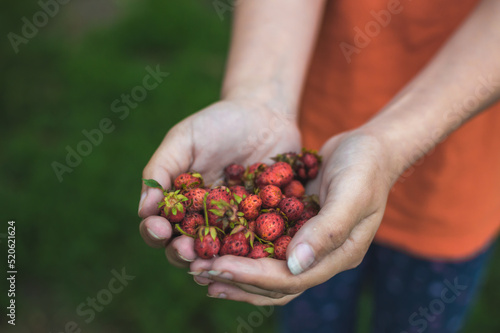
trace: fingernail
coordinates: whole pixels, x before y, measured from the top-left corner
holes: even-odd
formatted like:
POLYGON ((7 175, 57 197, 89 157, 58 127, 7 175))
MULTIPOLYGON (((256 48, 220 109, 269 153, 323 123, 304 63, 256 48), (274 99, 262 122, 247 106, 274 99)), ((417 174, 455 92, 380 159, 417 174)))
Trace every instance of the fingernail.
POLYGON ((201 286, 207 286, 212 282, 208 282, 206 283, 197 281, 195 277, 194 279, 193 279, 195 283, 201 286))
POLYGON ((207 297, 214 298, 224 299, 228 297, 227 296, 225 293, 221 293, 217 295, 213 295, 207 294, 207 297))
POLYGON ((161 238, 157 235, 150 229, 148 228, 146 228, 149 235, 155 239, 159 240, 163 239, 161 238))
POLYGON ((228 280, 232 280, 233 279, 233 275, 232 274, 227 272, 223 272, 211 270, 212 271, 208 271, 208 273, 209 275, 218 277, 224 279, 228 280))
POLYGON ((312 249, 309 244, 305 243, 301 243, 297 245, 288 259, 287 264, 290 271, 293 275, 297 275, 301 273, 309 267, 314 261, 314 253, 312 249))
POLYGON ((198 276, 204 271, 188 271, 187 273, 194 276, 198 276))
POLYGON ((138 213, 139 214, 141 210, 145 200, 147 196, 147 191, 148 190, 144 191, 141 195, 139 204, 138 213))
POLYGON ((188 262, 192 262, 195 260, 193 259, 189 259, 184 257, 178 252, 176 252, 177 256, 182 260, 188 262))

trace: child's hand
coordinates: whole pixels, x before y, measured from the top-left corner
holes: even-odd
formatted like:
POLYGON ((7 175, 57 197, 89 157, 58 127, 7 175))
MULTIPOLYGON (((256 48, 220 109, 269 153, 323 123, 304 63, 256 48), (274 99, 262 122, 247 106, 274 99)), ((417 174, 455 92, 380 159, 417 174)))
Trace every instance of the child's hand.
POLYGON ((305 290, 323 282, 340 272, 356 267, 362 260, 377 230, 383 215, 390 187, 397 177, 391 170, 388 151, 373 137, 355 132, 351 132, 334 137, 325 144, 320 153, 323 157, 323 164, 318 178, 312 181, 308 189, 308 193, 319 193, 322 208, 317 216, 309 220, 292 239, 287 252, 288 262, 265 258, 256 260, 232 256, 224 256, 209 260, 198 259, 191 264, 190 270, 199 275, 194 277, 198 282, 204 284, 211 283, 208 288, 209 295, 247 302, 257 305, 279 305, 286 304, 305 290))
MULTIPOLYGON (((202 174, 206 184, 211 184, 222 178, 224 167, 233 162, 245 165, 259 161, 263 161, 276 154, 288 151, 298 151, 300 147, 300 136, 294 117, 287 114, 256 103, 237 101, 223 101, 214 104, 184 120, 170 130, 143 171, 143 178, 156 180, 166 189, 171 187, 172 180, 181 173, 193 170, 202 174)), ((172 232, 170 224, 165 218, 158 216, 157 204, 163 197, 161 190, 147 187, 143 185, 140 205, 138 215, 144 219, 140 226, 141 235, 147 244, 153 247, 167 247, 166 254, 171 263, 178 266, 186 266, 188 262, 196 258, 193 248, 193 239, 186 236, 178 237, 170 243, 172 232)))

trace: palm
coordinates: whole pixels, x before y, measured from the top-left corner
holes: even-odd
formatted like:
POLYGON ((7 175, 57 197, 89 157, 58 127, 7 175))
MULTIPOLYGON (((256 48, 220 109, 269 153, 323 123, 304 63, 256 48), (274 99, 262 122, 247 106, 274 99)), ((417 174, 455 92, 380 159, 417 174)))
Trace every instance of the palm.
MULTIPOLYGON (((166 188, 170 187, 174 178, 181 173, 194 170, 202 174, 206 184, 214 184, 222 175, 224 167, 233 162, 245 165, 260 161, 266 161, 276 154, 291 151, 297 151, 300 147, 300 135, 294 118, 261 105, 255 105, 248 102, 237 102, 225 101, 216 103, 184 120, 169 131, 165 138, 143 171, 143 178, 153 178, 166 188)), ((140 206, 139 215, 144 218, 140 227, 141 234, 148 244, 155 247, 167 246, 166 250, 169 261, 178 266, 185 266, 187 261, 181 257, 190 258, 195 257, 191 238, 184 236, 176 238, 171 243, 172 228, 166 219, 156 216, 158 212, 157 204, 163 197, 162 191, 155 189, 148 190, 144 185, 142 190, 148 193, 140 206)))
POLYGON ((219 102, 205 109, 182 122, 178 126, 181 131, 189 133, 189 137, 184 139, 190 140, 192 159, 190 168, 203 174, 209 184, 221 177, 223 168, 230 163, 239 163, 245 165, 259 161, 263 161, 274 155, 288 151, 297 151, 300 147, 300 135, 293 118, 280 113, 271 111, 266 108, 237 104, 233 102, 219 102))

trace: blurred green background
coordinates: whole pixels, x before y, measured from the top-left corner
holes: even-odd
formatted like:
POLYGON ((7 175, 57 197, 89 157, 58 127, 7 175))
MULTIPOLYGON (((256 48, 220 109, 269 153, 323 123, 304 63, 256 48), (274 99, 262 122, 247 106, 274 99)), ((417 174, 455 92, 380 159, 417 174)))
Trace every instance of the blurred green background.
MULTIPOLYGON (((150 0, 136 1, 73 0, 59 8, 35 36, 18 45, 19 52, 15 53, 8 36, 9 31, 20 35, 24 16, 30 20, 42 8, 34 1, 2 2, 0 13, 2 40, 0 47, 0 136, 0 183, 1 215, 0 234, 7 233, 7 220, 16 220, 17 256, 17 324, 15 328, 6 324, 5 310, 1 310, 0 332, 65 332, 67 323, 73 321, 85 332, 238 332, 242 320, 266 318, 254 331, 275 332, 275 313, 268 318, 251 305, 207 298, 205 288, 196 285, 184 271, 168 266, 163 251, 148 248, 139 236, 137 210, 142 169, 169 128, 191 113, 218 99, 229 37, 232 1, 220 1, 228 10, 220 16, 211 0, 183 1, 150 0), (75 149, 85 137, 81 131, 96 129, 103 118, 109 118, 114 126, 78 165, 58 179, 52 165, 54 161, 65 164, 67 146, 75 149), (147 67, 157 67, 170 75, 126 116, 112 111, 111 103, 142 83, 147 67), (76 308, 99 293, 113 297, 90 321, 90 314, 80 315, 76 308), (117 294, 105 294, 114 271, 122 272, 135 277, 117 294)), ((500 270, 495 264, 500 256, 497 248, 484 288, 468 322, 466 332, 500 332, 500 319, 498 315, 500 270)), ((366 331, 369 315, 369 298, 365 293, 361 305, 361 331, 366 331)), ((1 308, 7 307, 6 279, 0 281, 1 308)), ((7 249, 5 238, 0 238, 2 271, 4 271, 7 249)))

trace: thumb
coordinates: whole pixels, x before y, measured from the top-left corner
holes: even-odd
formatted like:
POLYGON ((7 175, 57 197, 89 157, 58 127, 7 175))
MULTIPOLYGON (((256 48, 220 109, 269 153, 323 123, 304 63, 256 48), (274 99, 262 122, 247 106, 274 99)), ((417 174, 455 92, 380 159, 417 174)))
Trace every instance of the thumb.
MULTIPOLYGON (((142 178, 147 179, 153 179, 162 185, 164 189, 170 188, 172 184, 172 179, 183 172, 187 171, 193 159, 191 145, 192 147, 191 135, 186 132, 188 126, 180 126, 178 125, 170 130, 146 166, 143 171, 142 178)), ((139 204, 138 215, 144 218, 158 213, 158 203, 163 199, 163 193, 160 189, 147 187, 143 182, 139 204)))
MULTIPOLYGON (((297 233, 293 238, 287 250, 288 256, 287 264, 289 269, 292 274, 296 275, 300 274, 318 263, 329 254, 342 246, 350 236, 352 231, 361 220, 370 214, 364 214, 368 199, 358 193, 350 191, 343 191, 337 188, 333 193, 328 193, 325 201, 317 216, 310 219, 297 233)), ((351 254, 344 254, 347 256, 353 255, 351 254)))

